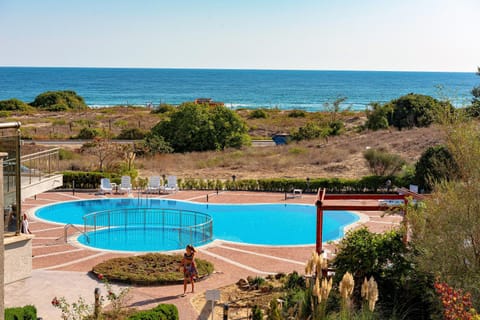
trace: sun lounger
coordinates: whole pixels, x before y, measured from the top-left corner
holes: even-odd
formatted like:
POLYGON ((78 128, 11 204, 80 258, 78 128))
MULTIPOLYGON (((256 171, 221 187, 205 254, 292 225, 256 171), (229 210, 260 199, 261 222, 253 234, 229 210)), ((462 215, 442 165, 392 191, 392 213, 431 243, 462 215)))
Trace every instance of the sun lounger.
POLYGON ((176 176, 168 176, 167 179, 167 184, 160 189, 161 192, 170 193, 174 193, 178 191, 177 178, 176 176))
POLYGON ((113 188, 111 183, 109 179, 107 178, 102 178, 100 182, 100 193, 105 194, 105 193, 109 193, 112 194, 113 188))
POLYGON ((148 193, 159 193, 160 191, 161 185, 161 181, 160 176, 153 176, 149 178, 149 182, 146 191, 148 193))
POLYGON ((118 189, 118 192, 121 193, 130 193, 132 188, 131 179, 131 177, 129 176, 122 176, 121 179, 121 183, 118 189))

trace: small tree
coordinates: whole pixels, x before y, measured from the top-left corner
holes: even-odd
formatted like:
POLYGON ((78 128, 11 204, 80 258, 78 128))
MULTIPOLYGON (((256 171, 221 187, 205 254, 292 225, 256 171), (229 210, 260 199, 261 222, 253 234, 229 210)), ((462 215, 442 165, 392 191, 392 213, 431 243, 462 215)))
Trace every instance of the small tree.
POLYGON ((103 172, 105 165, 118 158, 120 149, 119 151, 118 145, 112 143, 108 140, 96 137, 92 142, 86 143, 81 147, 81 152, 92 155, 96 157, 98 161, 98 170, 103 172))
POLYGON ((434 184, 444 180, 458 179, 458 166, 449 150, 443 145, 436 146, 428 148, 421 156, 415 166, 415 181, 424 191, 429 192, 433 189, 434 184))
POLYGON ((135 146, 138 148, 136 149, 141 149, 140 153, 144 153, 154 155, 152 154, 171 153, 174 151, 173 149, 168 142, 166 142, 162 136, 156 135, 150 133, 145 136, 145 137, 142 144, 139 146, 135 146))
POLYGON ((233 111, 223 106, 217 106, 199 105, 191 103, 183 104, 170 114, 170 119, 160 122, 151 131, 151 135, 160 136, 177 152, 205 151, 210 150, 222 150, 229 147, 238 148, 250 142, 247 133, 247 128, 243 120, 233 111))

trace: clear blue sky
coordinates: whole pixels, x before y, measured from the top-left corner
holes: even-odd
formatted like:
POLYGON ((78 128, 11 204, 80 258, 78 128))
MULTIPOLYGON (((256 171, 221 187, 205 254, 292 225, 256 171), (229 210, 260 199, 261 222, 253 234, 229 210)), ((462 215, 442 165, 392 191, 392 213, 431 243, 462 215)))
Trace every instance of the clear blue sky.
POLYGON ((0 66, 58 66, 204 68, 299 69, 342 70, 392 70, 475 71, 480 62, 480 0, 201 0, 75 0, 0 0, 0 66))

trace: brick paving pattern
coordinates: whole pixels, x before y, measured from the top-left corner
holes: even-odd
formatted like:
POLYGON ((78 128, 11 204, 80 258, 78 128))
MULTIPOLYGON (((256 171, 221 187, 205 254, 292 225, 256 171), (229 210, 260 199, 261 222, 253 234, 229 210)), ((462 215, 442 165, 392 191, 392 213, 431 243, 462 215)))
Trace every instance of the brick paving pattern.
MULTIPOLYGON (((34 304, 37 308, 42 319, 59 319, 59 312, 49 304, 53 296, 67 296, 77 292, 93 292, 94 287, 99 285, 88 274, 94 265, 114 257, 128 256, 128 253, 116 253, 94 250, 83 247, 77 247, 64 241, 64 229, 62 225, 48 223, 34 219, 33 211, 36 207, 58 202, 85 199, 97 199, 101 197, 125 197, 125 195, 110 195, 106 196, 89 193, 53 192, 38 195, 34 198, 27 199, 22 205, 30 220, 30 228, 35 236, 33 240, 33 277, 6 286, 6 307, 34 304), (80 279, 76 285, 71 283, 76 276, 80 279), (59 283, 53 282, 50 278, 58 279, 59 283), (18 299, 22 299, 22 303, 18 303, 18 299)), ((198 249, 197 257, 212 262, 216 272, 204 280, 195 284, 196 294, 202 294, 206 291, 228 285, 248 276, 264 276, 270 273, 299 271, 303 272, 305 262, 315 249, 315 245, 303 246, 259 246, 217 241, 198 249)), ((297 203, 314 204, 317 195, 303 193, 302 197, 285 199, 285 195, 281 193, 248 192, 181 191, 170 195, 148 195, 149 198, 156 197, 203 202, 216 203, 297 203)), ((181 319, 200 319, 199 315, 190 303, 193 293, 181 298, 183 285, 166 286, 132 287, 130 305, 139 309, 149 309, 160 303, 172 303, 178 307, 181 319)), ((364 225, 374 232, 382 232, 397 227, 402 217, 395 215, 382 216, 382 212, 360 212, 362 220, 354 226, 364 225)), ((367 200, 353 201, 349 200, 342 203, 369 204, 375 203, 367 200)), ((332 244, 323 244, 329 253, 333 254, 335 249, 332 244)), ((72 227, 67 232, 72 236, 76 231, 72 227)), ((134 197, 146 195, 133 194, 134 197)), ((311 242, 315 241, 314 233, 311 242)))

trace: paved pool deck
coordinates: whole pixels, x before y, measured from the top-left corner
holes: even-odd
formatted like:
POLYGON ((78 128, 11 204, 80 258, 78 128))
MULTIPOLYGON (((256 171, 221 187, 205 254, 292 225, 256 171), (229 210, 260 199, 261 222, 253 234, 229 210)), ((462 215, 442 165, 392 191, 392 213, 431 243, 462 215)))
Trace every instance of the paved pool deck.
MULTIPOLYGON (((38 315, 45 320, 60 320, 60 311, 50 304, 53 297, 64 297, 71 303, 82 297, 89 303, 93 302, 93 290, 98 287, 105 292, 104 285, 88 273, 94 265, 111 258, 132 255, 127 253, 115 253, 74 246, 71 242, 65 243, 63 226, 44 222, 36 219, 33 214, 34 209, 44 205, 65 201, 88 199, 96 199, 104 197, 124 197, 128 195, 99 195, 95 193, 49 192, 25 200, 22 205, 29 218, 31 231, 36 236, 33 240, 33 271, 31 277, 5 286, 5 307, 11 307, 32 304, 37 307, 38 315)), ((177 306, 182 320, 201 319, 211 319, 209 306, 205 306, 200 315, 191 304, 191 299, 196 295, 203 295, 206 291, 226 286, 248 276, 264 276, 272 273, 297 271, 303 273, 305 263, 315 249, 315 245, 299 246, 258 246, 219 241, 215 241, 209 245, 198 248, 197 257, 212 262, 216 271, 206 279, 196 283, 194 294, 190 293, 185 297, 181 297, 184 285, 158 286, 131 286, 128 305, 140 309, 149 309, 160 303, 171 303, 177 306)), ((129 197, 154 197, 201 202, 218 203, 291 203, 314 204, 317 195, 311 194, 304 194, 300 197, 285 199, 284 193, 244 192, 234 192, 181 191, 170 195, 148 195, 133 193, 129 197)), ((357 211, 362 219, 352 227, 367 226, 372 232, 383 232, 398 227, 402 216, 394 215, 382 216, 382 212, 374 211, 357 211)), ((366 200, 350 200, 344 202, 367 205, 375 205, 376 201, 366 200)), ((334 254, 334 244, 323 244, 330 256, 334 254)), ((120 290, 122 286, 113 285, 114 290, 120 290)), ((69 228, 69 235, 75 233, 75 229, 69 228)), ((311 242, 315 241, 314 233, 311 242)))

